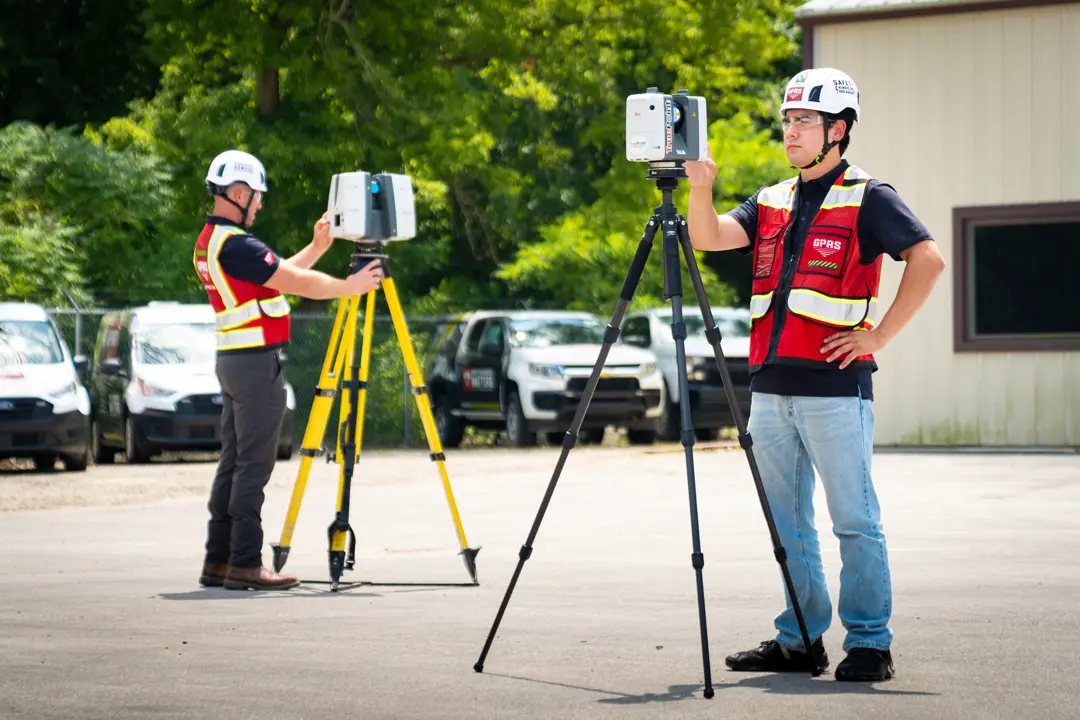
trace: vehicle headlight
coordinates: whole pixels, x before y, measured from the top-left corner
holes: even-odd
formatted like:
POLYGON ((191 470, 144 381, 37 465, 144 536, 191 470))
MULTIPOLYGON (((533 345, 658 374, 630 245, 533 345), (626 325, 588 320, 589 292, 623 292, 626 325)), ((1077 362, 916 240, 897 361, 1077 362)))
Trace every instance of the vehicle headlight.
POLYGON ((707 379, 709 367, 709 358, 691 357, 685 357, 687 377, 689 381, 703 382, 707 379))
POLYGON ((563 366, 557 365, 529 364, 530 373, 539 377, 552 378, 562 377, 564 370, 563 366))
POLYGON ((58 398, 78 392, 78 384, 74 381, 72 381, 52 390, 48 392, 49 397, 58 398))
POLYGON ((655 363, 642 363, 639 369, 639 373, 642 377, 646 377, 651 375, 656 371, 657 367, 655 363))
POLYGON ((167 397, 173 394, 172 391, 164 389, 151 385, 140 378, 138 384, 141 392, 144 396, 151 397, 167 397))

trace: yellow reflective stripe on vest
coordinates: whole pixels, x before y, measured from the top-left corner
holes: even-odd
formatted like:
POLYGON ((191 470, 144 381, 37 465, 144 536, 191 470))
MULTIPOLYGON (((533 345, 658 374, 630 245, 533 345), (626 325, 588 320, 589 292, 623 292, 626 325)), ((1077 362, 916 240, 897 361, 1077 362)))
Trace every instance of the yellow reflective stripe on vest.
POLYGON ((784 210, 791 211, 793 203, 795 186, 797 178, 792 178, 776 185, 765 188, 757 195, 757 204, 784 210))
POLYGON ((212 234, 208 244, 207 255, 208 271, 218 291, 227 310, 236 309, 237 301, 232 292, 226 277, 219 263, 218 256, 226 239, 230 236, 238 233, 237 229, 230 226, 217 226, 212 234))
POLYGON ((774 292, 769 292, 761 295, 753 295, 750 301, 749 308, 752 319, 760 318, 768 309, 771 303, 774 292))
POLYGON ((821 209, 825 210, 843 207, 857 207, 861 205, 867 188, 867 181, 872 177, 855 166, 849 166, 840 183, 832 185, 821 205, 821 209), (843 185, 844 181, 858 181, 856 185, 843 185))
POLYGON ((217 333, 217 350, 228 350, 255 347, 264 345, 264 339, 263 330, 258 327, 254 327, 217 333))
POLYGON ((229 330, 244 324, 253 319, 260 317, 260 313, 259 306, 256 300, 252 300, 234 309, 223 311, 217 314, 216 321, 218 330, 229 330))
POLYGON ((867 299, 835 298, 807 288, 795 288, 790 291, 788 306, 794 313, 816 321, 840 327, 853 327, 864 322, 871 327, 874 323, 877 309, 877 298, 871 298, 867 308, 867 299))

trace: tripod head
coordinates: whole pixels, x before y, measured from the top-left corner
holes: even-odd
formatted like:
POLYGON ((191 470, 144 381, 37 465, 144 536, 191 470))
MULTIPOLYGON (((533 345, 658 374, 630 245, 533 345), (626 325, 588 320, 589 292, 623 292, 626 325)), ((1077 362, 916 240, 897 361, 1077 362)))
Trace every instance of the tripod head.
POLYGON ((359 241, 354 241, 354 248, 350 258, 350 275, 356 273, 374 260, 380 260, 384 276, 389 277, 388 261, 389 257, 385 250, 384 241, 366 239, 359 241))
POLYGON ((650 163, 647 178, 654 181, 658 189, 663 193, 663 204, 655 210, 660 214, 668 216, 677 214, 677 210, 674 205, 672 195, 678 187, 680 180, 688 178, 684 165, 684 161, 680 160, 672 161, 658 161, 650 163))
POLYGON ((659 188, 664 189, 661 181, 670 181, 670 186, 673 190, 678 184, 678 180, 688 178, 685 168, 683 160, 675 160, 673 161, 658 161, 650 163, 647 178, 651 180, 656 180, 659 188))

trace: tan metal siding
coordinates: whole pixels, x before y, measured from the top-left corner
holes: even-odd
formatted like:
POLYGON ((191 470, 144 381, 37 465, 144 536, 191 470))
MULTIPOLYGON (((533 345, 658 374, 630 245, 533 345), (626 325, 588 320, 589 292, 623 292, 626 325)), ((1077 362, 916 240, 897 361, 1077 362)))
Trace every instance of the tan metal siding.
MULTIPOLYGON (((814 65, 839 67, 851 74, 861 88, 862 120, 855 128, 848 159, 893 185, 932 232, 950 264, 924 307, 893 343, 879 353, 881 370, 874 375, 878 444, 993 445, 1080 445, 1080 353, 953 353, 952 207, 1080 200, 1080 140, 1076 125, 1080 112, 1080 4, 819 26, 814 33, 814 65)), ((884 308, 892 301, 904 270, 903 262, 885 262, 881 294, 884 308)))

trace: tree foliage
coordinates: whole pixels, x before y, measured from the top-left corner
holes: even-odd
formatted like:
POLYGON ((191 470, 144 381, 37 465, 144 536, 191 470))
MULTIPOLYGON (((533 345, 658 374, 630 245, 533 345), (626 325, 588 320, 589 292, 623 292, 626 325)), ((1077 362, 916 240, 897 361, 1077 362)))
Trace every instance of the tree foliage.
POLYGON ((23 292, 56 298, 64 287, 52 284, 60 281, 108 306, 138 302, 149 296, 170 297, 190 292, 191 241, 178 231, 171 209, 174 202, 170 173, 154 155, 126 150, 107 150, 78 136, 73 130, 44 129, 25 123, 14 123, 0 131, 0 220, 5 226, 4 239, 5 276, 13 279, 3 294, 21 298, 23 292))
MULTIPOLYGON (((408 306, 442 311, 487 306, 579 307, 607 313, 615 300, 645 222, 661 198, 641 166, 624 160, 625 97, 652 85, 669 92, 683 87, 708 99, 714 157, 721 166, 716 185, 717 209, 726 209, 787 170, 771 125, 784 81, 798 63, 790 0, 623 0, 538 0, 530 4, 498 0, 371 2, 348 0, 126 0, 130 25, 144 29, 146 37, 134 46, 126 34, 120 43, 136 62, 152 65, 158 83, 151 94, 131 84, 128 112, 88 123, 85 133, 19 127, 9 136, 22 161, 0 161, 13 186, 0 189, 5 222, 72 245, 83 288, 99 302, 135 302, 193 292, 189 250, 210 205, 202 178, 212 156, 229 147, 249 150, 265 161, 271 186, 253 232, 287 256, 309 242, 312 225, 325 209, 330 174, 355 169, 409 173, 417 188, 419 235, 412 241, 389 245, 394 273, 408 306), (68 228, 54 236, 45 227, 68 228)), ((745 301, 743 259, 697 255, 711 297, 718 303, 745 301)), ((656 249, 636 297, 643 303, 661 302, 661 257, 656 249)), ((319 268, 340 276, 348 266, 349 243, 338 243, 319 268)), ((28 236, 5 231, 3 242, 25 248, 28 236)), ((685 273, 684 299, 693 295, 685 273)), ((675 197, 685 209, 685 187, 675 197)))

